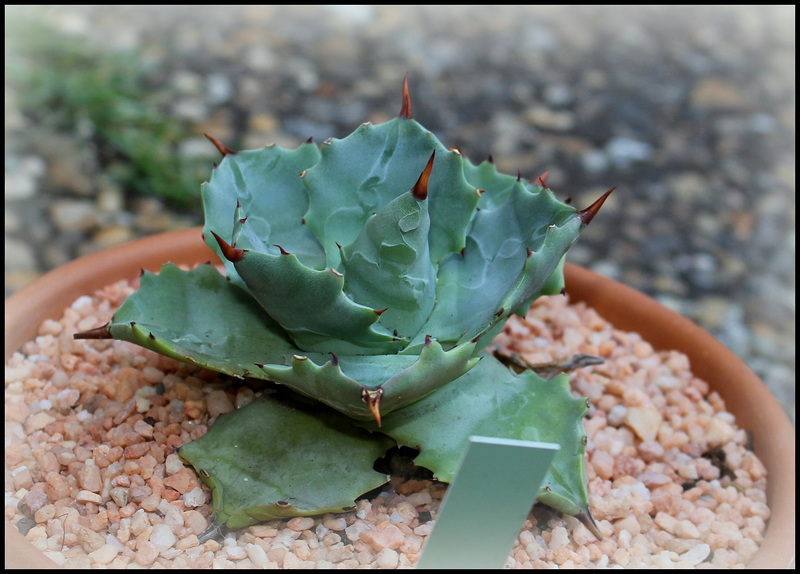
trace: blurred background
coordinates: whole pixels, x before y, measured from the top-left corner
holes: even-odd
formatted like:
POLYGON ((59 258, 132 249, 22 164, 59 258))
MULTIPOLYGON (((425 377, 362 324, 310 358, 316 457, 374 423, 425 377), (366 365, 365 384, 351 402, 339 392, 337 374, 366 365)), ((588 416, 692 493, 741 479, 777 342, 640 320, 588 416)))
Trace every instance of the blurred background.
POLYGON ((531 179, 549 169, 548 183, 557 196, 583 208, 612 186, 618 187, 567 258, 644 292, 705 327, 743 359, 764 380, 795 421, 795 6, 328 6, 6 6, 5 173, 5 294, 9 295, 48 270, 84 254, 150 234, 203 224, 199 187, 220 155, 202 135, 207 132, 235 150, 275 143, 292 149, 310 137, 318 143, 331 136, 344 137, 363 121, 382 122, 400 112, 402 77, 408 72, 415 119, 478 164, 491 153, 499 170, 531 179))

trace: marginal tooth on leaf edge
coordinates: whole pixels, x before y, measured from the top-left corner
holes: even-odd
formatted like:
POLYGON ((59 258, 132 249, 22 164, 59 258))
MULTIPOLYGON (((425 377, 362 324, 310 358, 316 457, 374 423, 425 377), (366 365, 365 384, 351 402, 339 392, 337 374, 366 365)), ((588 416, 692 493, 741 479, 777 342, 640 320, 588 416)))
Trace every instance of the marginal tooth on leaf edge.
POLYGON ((404 117, 412 120, 412 106, 408 86, 408 73, 406 73, 403 81, 402 98, 402 105, 399 117, 404 117))
POLYGON ((381 426, 380 401, 384 393, 383 389, 371 389, 362 388, 361 395, 361 399, 369 408, 379 428, 381 426))
POLYGON ((426 166, 414 186, 412 187, 411 192, 416 199, 421 200, 426 200, 428 193, 428 182, 432 169, 435 156, 435 149, 431 155, 426 166))
POLYGON ((545 170, 543 173, 536 178, 535 182, 542 187, 546 189, 549 189, 546 182, 549 175, 549 170, 545 170))
POLYGON ((332 357, 331 361, 330 362, 333 366, 337 366, 339 363, 337 355, 333 352, 329 352, 329 353, 332 357))
POLYGON ((76 333, 73 336, 74 339, 109 339, 113 338, 110 331, 110 322, 109 322, 99 327, 85 331, 76 333))
POLYGON ((210 231, 216 240, 219 245, 224 257, 231 262, 237 262, 241 260, 245 251, 246 250, 241 249, 237 249, 233 247, 226 242, 221 238, 213 231, 210 231))
POLYGON ((204 133, 205 137, 211 141, 220 152, 224 156, 231 155, 236 153, 228 148, 218 140, 212 136, 204 133))
POLYGON ((289 255, 289 251, 288 253, 282 246, 278 244, 274 244, 274 246, 278 247, 282 255, 289 255))
POLYGON ((376 315, 381 316, 388 308, 389 307, 379 310, 373 310, 376 315))
POLYGON ((575 514, 575 518, 579 520, 598 540, 602 540, 603 536, 600 532, 595 521, 590 512, 584 510, 580 510, 576 516, 575 514))
POLYGON ((588 207, 578 212, 583 225, 588 225, 595 216, 607 198, 617 187, 614 187, 609 190, 588 207))

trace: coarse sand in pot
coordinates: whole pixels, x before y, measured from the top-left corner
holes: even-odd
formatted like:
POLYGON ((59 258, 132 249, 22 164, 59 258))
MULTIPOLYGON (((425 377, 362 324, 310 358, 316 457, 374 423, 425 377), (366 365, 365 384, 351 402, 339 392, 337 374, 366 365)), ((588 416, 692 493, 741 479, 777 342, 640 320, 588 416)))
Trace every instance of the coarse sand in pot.
MULTIPOLYGON (((412 568, 434 524, 446 486, 437 482, 395 479, 371 500, 359 500, 353 512, 265 522, 201 544, 199 538, 213 515, 210 491, 176 453, 175 448, 204 434, 217 416, 253 401, 259 386, 235 385, 216 373, 184 364, 122 341, 73 340, 72 334, 104 324, 138 282, 121 281, 75 301, 58 320, 44 320, 37 335, 6 363, 6 518, 54 562, 72 568, 145 566, 182 567, 412 568)), ((565 296, 538 299, 524 320, 513 316, 492 345, 505 354, 516 354, 533 364, 558 360, 580 353, 604 357, 604 363, 569 373, 574 395, 590 397, 590 411, 585 419, 590 508, 604 539, 598 541, 579 521, 537 505, 528 517, 507 561, 509 567, 578 566, 737 567, 752 559, 762 542, 770 512, 766 504, 766 469, 749 448, 747 433, 738 427, 719 395, 692 374, 687 357, 676 351, 656 351, 636 333, 619 331, 583 303, 571 305, 565 296)))

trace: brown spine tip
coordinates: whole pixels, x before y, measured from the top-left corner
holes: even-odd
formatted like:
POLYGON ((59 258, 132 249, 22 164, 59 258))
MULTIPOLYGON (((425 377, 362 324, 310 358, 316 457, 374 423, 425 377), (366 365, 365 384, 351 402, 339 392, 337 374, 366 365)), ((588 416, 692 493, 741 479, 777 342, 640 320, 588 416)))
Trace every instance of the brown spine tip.
POLYGON ((426 335, 425 338, 424 346, 426 347, 430 345, 431 341, 431 337, 430 335, 426 335))
POLYGON ((389 307, 379 310, 373 310, 376 315, 381 316, 388 308, 389 307))
POLYGON ((586 510, 581 509, 575 517, 577 519, 599 540, 603 540, 603 536, 600 532, 598 527, 593 517, 588 509, 586 510))
POLYGON ((518 169, 517 182, 520 182, 521 180, 521 173, 520 169, 518 169))
POLYGON ((615 187, 604 193, 604 194, 588 207, 578 212, 583 225, 588 225, 595 216, 607 198, 616 188, 615 187))
POLYGON ((224 257, 228 260, 234 263, 241 260, 245 251, 245 250, 235 248, 230 245, 221 238, 213 231, 210 231, 216 240, 219 245, 224 257))
POLYGON ((412 195, 419 200, 426 200, 428 193, 428 183, 435 157, 435 149, 431 155, 425 168, 417 181, 411 190, 412 195))
POLYGON ((379 428, 381 426, 380 401, 384 393, 383 389, 370 389, 362 388, 361 395, 361 399, 369 408, 379 428))
POLYGON ((228 148, 217 139, 212 136, 204 133, 205 137, 211 141, 220 152, 224 156, 231 155, 236 153, 228 148))
POLYGON ((505 312, 505 310, 502 306, 494 315, 499 317, 500 316, 505 312))
POLYGON ((329 352, 329 353, 332 357, 331 361, 330 362, 333 366, 337 366, 339 363, 338 358, 336 354, 332 352, 329 352))
POLYGON ((311 136, 304 142, 308 144, 313 143, 313 136, 311 136))
POLYGON ((526 258, 531 256, 532 254, 532 252, 529 247, 528 249, 526 246, 526 258))
POLYGON ((488 163, 493 164, 494 164, 494 162, 493 157, 491 153, 489 153, 487 159, 488 163))
POLYGON ((549 170, 545 170, 545 171, 535 179, 536 183, 543 188, 548 189, 549 189, 546 182, 549 175, 549 170))
POLYGON ((110 323, 107 323, 99 327, 89 330, 73 334, 73 339, 109 339, 113 338, 110 329, 110 323))
POLYGON ((274 246, 278 247, 282 255, 289 255, 289 252, 285 250, 282 246, 278 244, 274 244, 274 246))
POLYGON ((406 73, 403 81, 402 98, 402 105, 399 117, 404 117, 412 120, 412 106, 408 86, 408 73, 406 73))

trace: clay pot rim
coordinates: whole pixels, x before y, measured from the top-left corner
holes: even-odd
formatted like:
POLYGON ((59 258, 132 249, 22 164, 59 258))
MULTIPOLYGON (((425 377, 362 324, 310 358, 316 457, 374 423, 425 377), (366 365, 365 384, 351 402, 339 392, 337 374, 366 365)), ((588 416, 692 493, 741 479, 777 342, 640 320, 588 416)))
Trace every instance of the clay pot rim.
MULTIPOLYGON (((758 553, 748 566, 755 568, 784 568, 795 567, 795 429, 777 401, 759 378, 734 354, 700 327, 636 290, 567 262, 565 269, 567 292, 573 301, 585 301, 619 329, 638 332, 657 349, 677 349, 689 355, 694 374, 708 382, 724 399, 728 409, 736 416, 739 426, 753 430, 755 451, 769 471, 768 498, 772 514, 765 539, 758 553)), ((176 264, 218 261, 217 255, 201 241, 201 227, 196 227, 148 237, 85 256, 51 271, 6 299, 6 322, 5 353, 6 361, 21 344, 35 336, 38 325, 46 318, 55 318, 79 296, 91 293, 115 281, 132 277, 140 268, 156 272, 164 262, 171 261, 176 264)), ((37 550, 6 520, 6 567, 54 567, 54 563, 37 550)))

